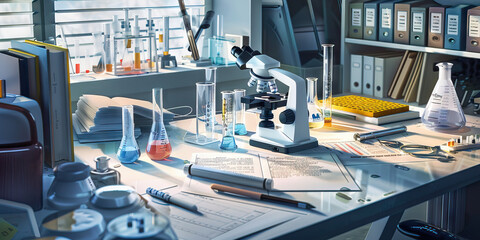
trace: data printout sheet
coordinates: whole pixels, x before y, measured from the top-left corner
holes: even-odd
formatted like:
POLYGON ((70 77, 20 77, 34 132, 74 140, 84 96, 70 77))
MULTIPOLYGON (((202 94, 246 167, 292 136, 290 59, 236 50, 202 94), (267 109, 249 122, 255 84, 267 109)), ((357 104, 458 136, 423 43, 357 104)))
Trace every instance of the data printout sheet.
MULTIPOLYGON (((192 155, 192 163, 201 166, 239 173, 273 179, 273 192, 280 191, 328 191, 351 190, 360 190, 356 183, 337 156, 332 153, 320 153, 313 156, 295 156, 276 154, 250 153, 245 154, 235 153, 198 153, 192 155)), ((187 178, 186 184, 191 184, 191 178, 187 178)))
MULTIPOLYGON (((170 205, 170 213, 169 218, 175 232, 179 239, 190 239, 203 240, 212 239, 216 240, 227 239, 238 239, 268 228, 288 221, 300 216, 300 213, 289 211, 284 211, 277 209, 223 199, 215 198, 182 192, 171 189, 166 191, 174 197, 195 204, 199 211, 195 213, 174 205, 170 205)), ((166 204, 159 200, 146 195, 145 197, 151 199, 154 203, 161 204, 166 204)))

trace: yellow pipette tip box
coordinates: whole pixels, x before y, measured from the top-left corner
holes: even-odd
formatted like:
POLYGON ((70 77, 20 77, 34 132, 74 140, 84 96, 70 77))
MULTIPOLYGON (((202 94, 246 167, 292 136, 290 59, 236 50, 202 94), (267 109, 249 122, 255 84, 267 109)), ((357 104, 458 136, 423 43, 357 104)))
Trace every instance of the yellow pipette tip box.
MULTIPOLYGON (((358 114, 369 117, 380 117, 398 113, 407 112, 409 111, 409 106, 404 104, 397 103, 386 101, 376 99, 353 95, 346 95, 348 96, 333 97, 332 108, 336 110, 358 114)), ((319 101, 319 106, 322 106, 321 101, 319 101)))

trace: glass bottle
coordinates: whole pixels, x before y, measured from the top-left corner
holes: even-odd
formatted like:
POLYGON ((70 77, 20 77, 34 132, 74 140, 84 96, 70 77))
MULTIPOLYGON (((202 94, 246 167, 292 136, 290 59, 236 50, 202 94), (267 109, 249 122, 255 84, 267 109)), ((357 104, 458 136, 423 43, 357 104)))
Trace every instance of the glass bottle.
POLYGON ((241 102, 241 98, 245 96, 246 96, 246 90, 244 89, 236 89, 234 90, 235 94, 235 112, 236 116, 235 133, 237 135, 246 135, 247 133, 246 127, 245 124, 245 104, 241 102))
POLYGON ((322 110, 324 122, 324 126, 328 127, 332 127, 332 103, 333 99, 332 90, 333 79, 332 75, 333 71, 333 50, 334 44, 322 44, 323 48, 323 93, 323 106, 322 110))
POLYGON ((221 141, 220 148, 226 150, 235 150, 237 147, 234 136, 235 126, 235 110, 234 106, 235 100, 235 93, 232 91, 222 91, 222 132, 223 136, 221 141))
POLYGON ((442 62, 436 65, 439 69, 439 77, 422 116, 422 123, 428 128, 434 130, 451 130, 458 129, 464 126, 466 122, 465 116, 451 79, 451 71, 453 64, 451 63, 442 62))
POLYGON ((96 169, 91 170, 90 174, 93 181, 97 189, 108 185, 116 185, 120 184, 120 173, 117 171, 108 167, 108 161, 111 159, 107 156, 100 156, 95 158, 96 169))
POLYGON ((170 143, 168 137, 163 121, 163 88, 152 88, 153 117, 153 121, 149 138, 146 150, 148 156, 153 160, 163 160, 169 157, 172 151, 172 148, 170 143))
POLYGON ((132 105, 122 106, 122 124, 123 136, 119 148, 117 152, 117 156, 122 163, 133 163, 139 158, 141 153, 134 135, 133 107, 132 105))
POLYGON ((316 105, 318 100, 317 95, 317 88, 318 78, 314 77, 308 77, 306 78, 307 82, 307 105, 309 116, 309 127, 312 128, 319 128, 323 127, 324 123, 324 121, 322 113, 318 110, 317 105, 316 105))

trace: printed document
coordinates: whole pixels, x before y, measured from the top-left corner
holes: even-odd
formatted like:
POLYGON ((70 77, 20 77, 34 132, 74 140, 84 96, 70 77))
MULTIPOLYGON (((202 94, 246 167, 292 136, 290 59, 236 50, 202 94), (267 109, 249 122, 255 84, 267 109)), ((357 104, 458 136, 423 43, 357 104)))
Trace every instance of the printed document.
MULTIPOLYGON (((192 163, 202 166, 212 168, 255 176, 273 179, 273 192, 280 191, 325 191, 354 190, 360 190, 356 183, 336 155, 332 153, 322 153, 315 156, 305 157, 274 154, 253 153, 243 154, 231 153, 227 154, 223 153, 199 153, 192 155, 192 163)), ((191 178, 187 177, 185 184, 188 186, 191 182, 191 178)))

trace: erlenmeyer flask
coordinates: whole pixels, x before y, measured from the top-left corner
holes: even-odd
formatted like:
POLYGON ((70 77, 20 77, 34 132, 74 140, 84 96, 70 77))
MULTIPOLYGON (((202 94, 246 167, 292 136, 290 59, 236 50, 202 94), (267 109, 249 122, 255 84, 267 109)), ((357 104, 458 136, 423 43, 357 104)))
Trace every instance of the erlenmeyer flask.
POLYGON ((140 151, 134 135, 133 107, 132 105, 122 106, 122 122, 123 136, 119 148, 117 152, 117 156, 122 163, 132 163, 136 161, 139 157, 141 153, 140 151))
POLYGON ((308 77, 306 78, 307 82, 307 105, 309 116, 309 127, 312 128, 320 128, 324 126, 324 121, 322 113, 317 109, 316 102, 318 101, 317 94, 317 84, 318 78, 314 77, 308 77))
POLYGON ((170 143, 168 137, 163 121, 163 88, 152 88, 153 117, 153 121, 146 151, 147 155, 153 160, 163 160, 169 157, 172 151, 172 148, 170 143))
POLYGON ((461 128, 465 125, 466 121, 464 113, 459 101, 454 87, 451 80, 451 69, 454 64, 443 62, 437 64, 439 71, 439 78, 436 84, 428 103, 422 116, 422 121, 425 126, 433 130, 452 130, 461 128))

